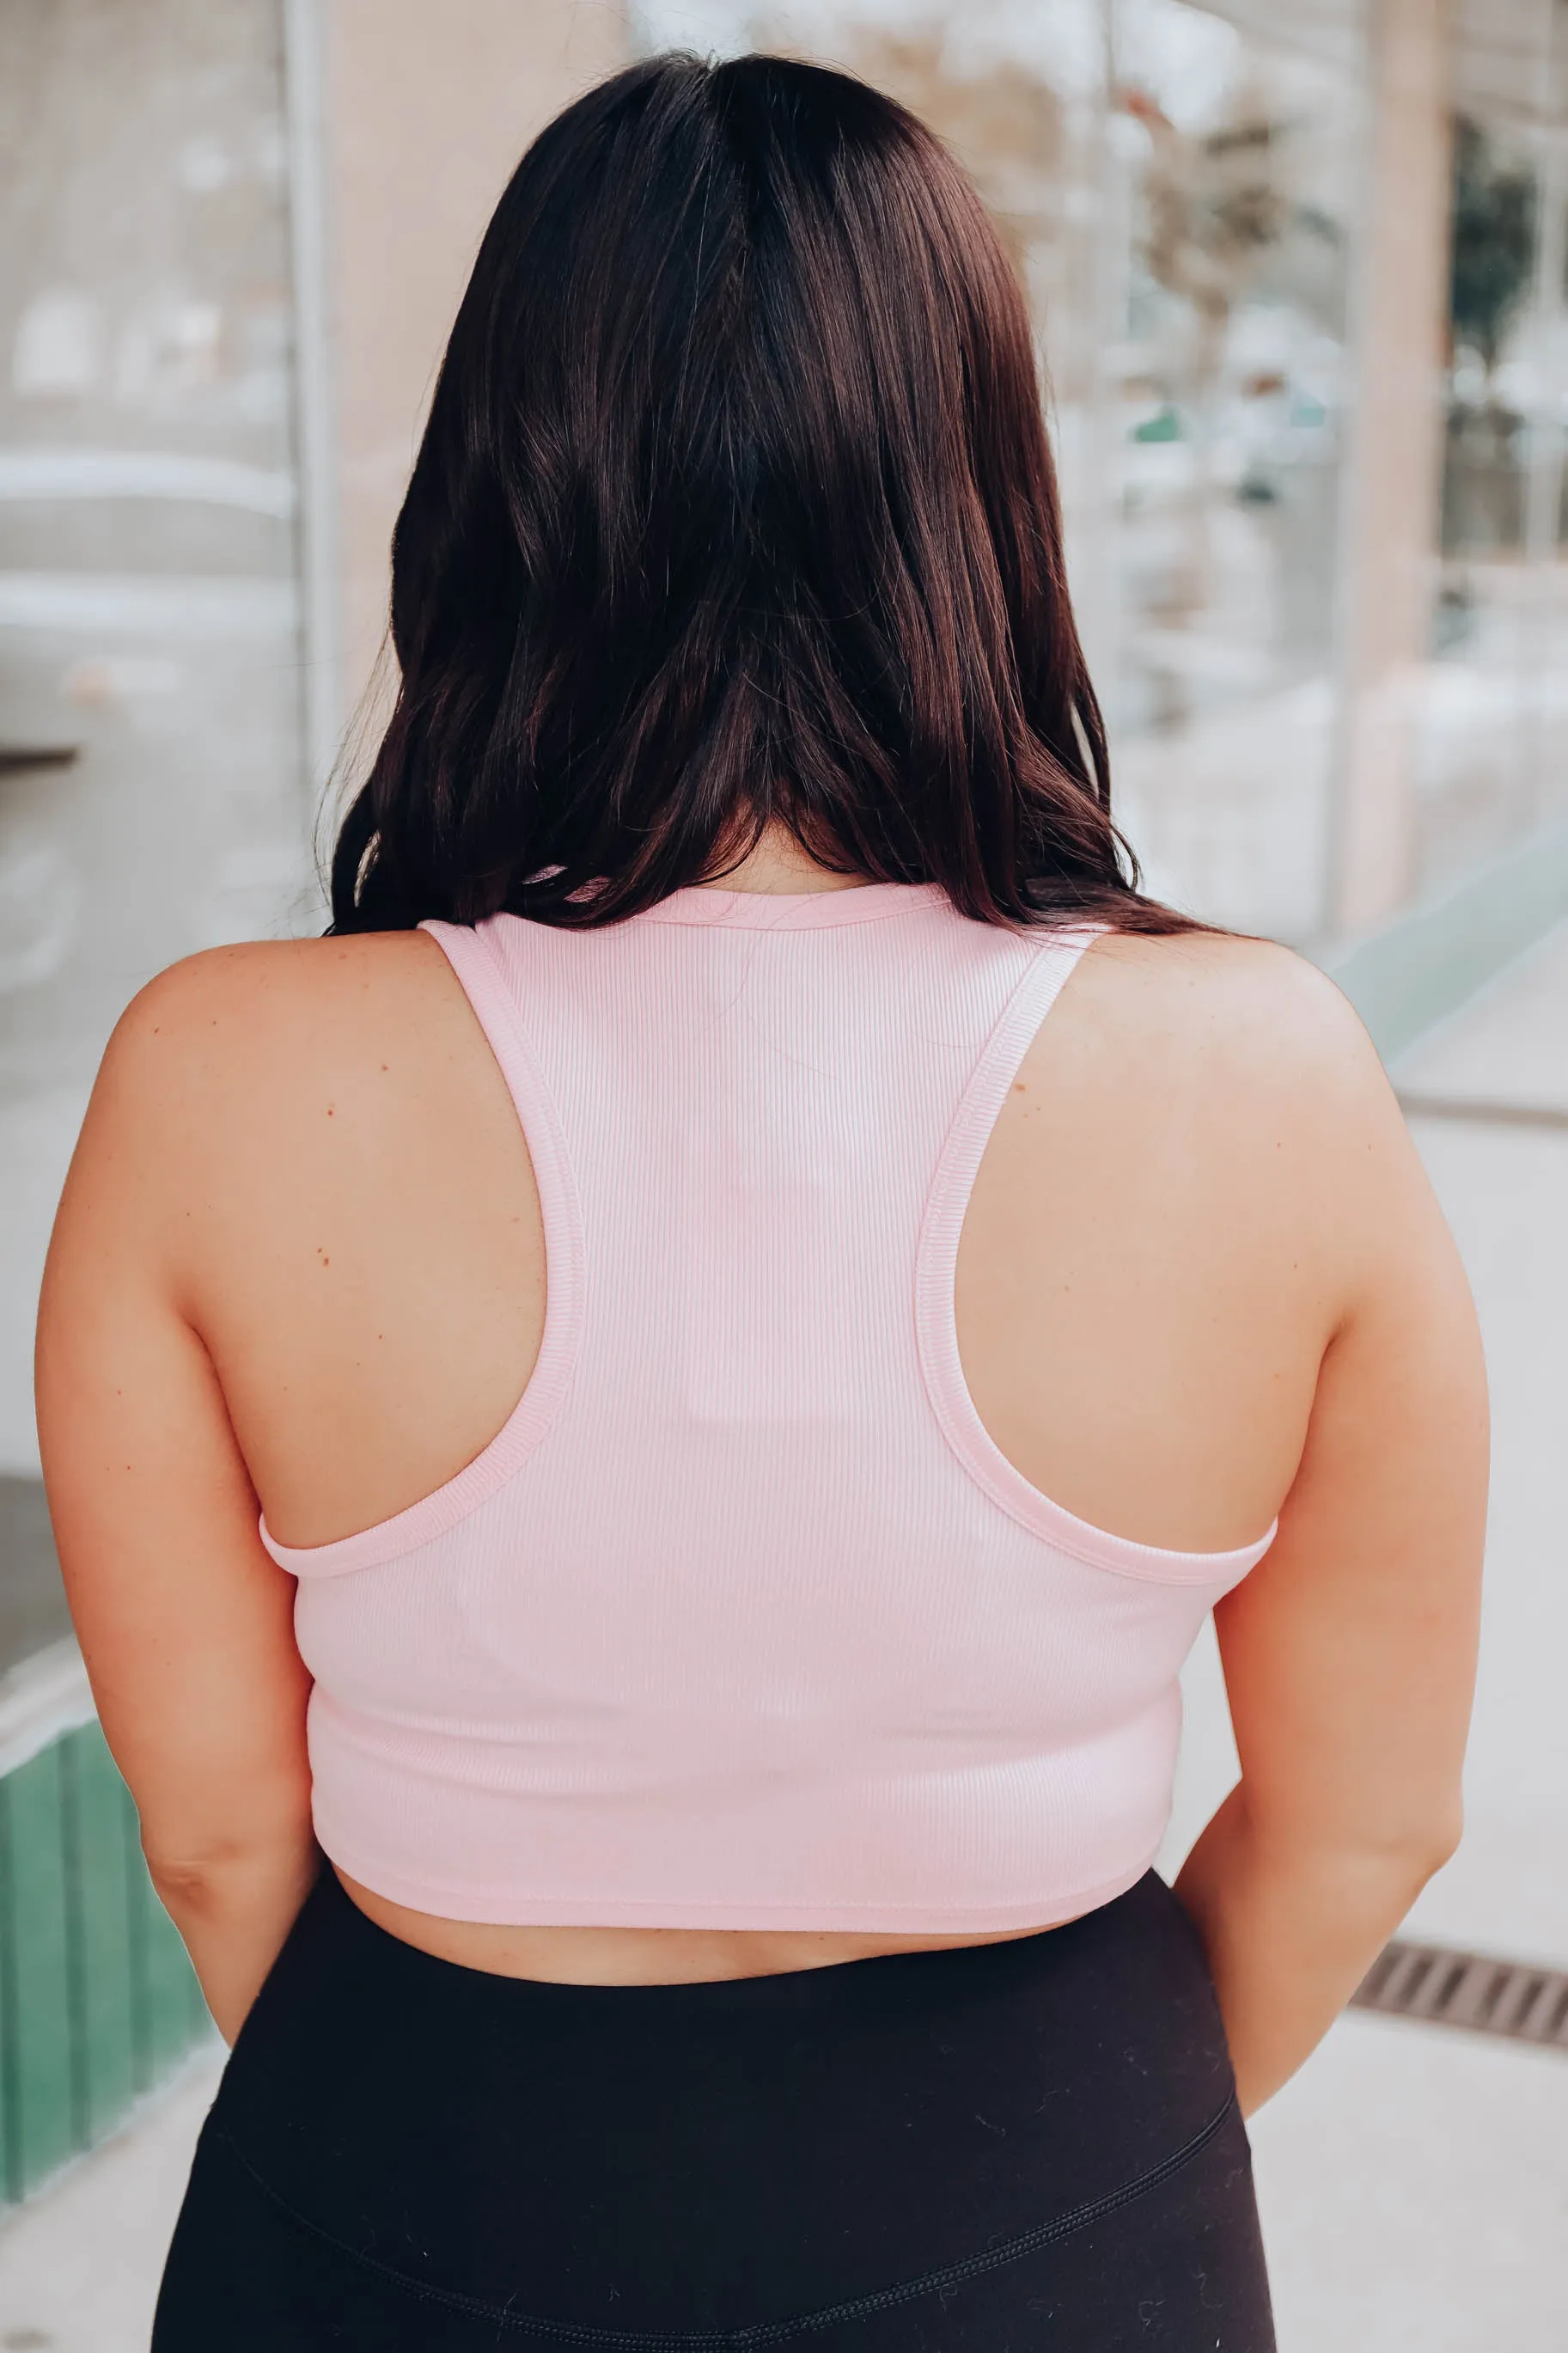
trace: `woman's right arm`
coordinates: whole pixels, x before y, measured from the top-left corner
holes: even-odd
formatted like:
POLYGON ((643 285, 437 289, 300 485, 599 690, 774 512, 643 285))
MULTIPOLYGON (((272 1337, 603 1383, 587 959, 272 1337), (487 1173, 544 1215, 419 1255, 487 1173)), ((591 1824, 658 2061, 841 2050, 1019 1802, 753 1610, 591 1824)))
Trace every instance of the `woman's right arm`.
POLYGON ((1194 1847, 1175 1885, 1205 1943, 1227 2030, 1243 2111, 1254 2110, 1286 2081, 1320 2041, 1425 1883, 1455 1850, 1461 1826, 1461 1769, 1473 1690, 1486 1504, 1487 1400, 1477 1320, 1456 1250, 1386 1083, 1361 1040, 1362 1080, 1339 1093, 1317 1168, 1342 1261, 1343 1308, 1322 1362, 1303 1456, 1269 1555, 1215 1613, 1243 1776, 1194 1847))

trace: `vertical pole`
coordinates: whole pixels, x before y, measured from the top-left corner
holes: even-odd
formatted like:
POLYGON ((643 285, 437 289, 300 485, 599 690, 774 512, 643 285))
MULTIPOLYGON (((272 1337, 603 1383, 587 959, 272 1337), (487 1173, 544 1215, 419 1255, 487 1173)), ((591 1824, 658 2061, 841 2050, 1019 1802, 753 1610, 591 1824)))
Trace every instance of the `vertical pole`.
POLYGON ((1541 822, 1550 807, 1554 748, 1551 733, 1553 643, 1558 624, 1561 521, 1564 475, 1563 330, 1565 273, 1568 269, 1568 176, 1565 173, 1561 14, 1564 0, 1537 0, 1542 115, 1534 142, 1537 195, 1531 312, 1534 386, 1528 436, 1524 552, 1528 570, 1522 689, 1527 716, 1527 765, 1532 820, 1541 822))
POLYGON ((1372 115, 1356 307, 1349 470, 1342 541, 1339 762, 1331 833, 1330 923, 1342 934, 1363 930, 1389 917, 1405 901, 1412 883, 1416 742, 1437 554, 1450 241, 1452 0, 1370 0, 1372 115))
POLYGON ((1096 203, 1092 226, 1073 222, 1073 238, 1089 248, 1089 266, 1075 268, 1075 280, 1085 297, 1079 330, 1086 345, 1076 371, 1083 403, 1083 429, 1079 441, 1077 480, 1064 483, 1064 502, 1070 498, 1073 534, 1071 586, 1089 672, 1103 705, 1114 705, 1120 657, 1119 604, 1112 508, 1116 489, 1117 437, 1120 419, 1120 380, 1110 356, 1125 339, 1129 234, 1125 164, 1116 146, 1117 0, 1099 0, 1101 70, 1091 101, 1096 203))
POLYGON ((324 13, 330 0, 283 0, 285 88, 289 163, 289 227, 294 321, 293 433, 296 482, 296 565, 300 596, 302 765, 310 825, 335 763, 345 715, 342 700, 330 259, 326 160, 329 102, 324 13))
POLYGON ((373 727, 375 713, 365 692, 376 674, 387 621, 389 543, 443 349, 488 218, 525 148, 545 121, 583 89, 626 60, 627 33, 621 0, 292 0, 297 16, 319 13, 324 102, 324 210, 331 229, 325 310, 331 322, 334 560, 342 703, 373 727))

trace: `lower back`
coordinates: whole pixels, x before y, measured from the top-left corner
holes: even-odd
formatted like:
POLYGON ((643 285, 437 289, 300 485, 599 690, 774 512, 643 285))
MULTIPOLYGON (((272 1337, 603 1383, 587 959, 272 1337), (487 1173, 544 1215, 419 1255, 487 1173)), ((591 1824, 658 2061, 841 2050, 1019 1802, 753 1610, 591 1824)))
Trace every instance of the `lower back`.
POLYGON ((771 1932, 666 1928, 516 1926, 452 1920, 391 1902, 340 1871, 338 1877, 353 1901, 376 1925, 416 1948, 458 1965, 504 1976, 575 1985, 681 1984, 750 1978, 835 1965, 893 1952, 942 1949, 1000 1941, 1037 1933, 1033 1927, 958 1936, 858 1935, 827 1932, 771 1932))

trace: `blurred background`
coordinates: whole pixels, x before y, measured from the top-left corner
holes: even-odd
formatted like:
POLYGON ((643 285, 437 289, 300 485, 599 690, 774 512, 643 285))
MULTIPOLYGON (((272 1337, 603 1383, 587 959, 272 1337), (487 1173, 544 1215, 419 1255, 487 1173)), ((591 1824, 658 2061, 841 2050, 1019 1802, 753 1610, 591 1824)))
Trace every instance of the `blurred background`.
MULTIPOLYGON (((1220 923, 1275 934, 1329 966, 1362 1010, 1401 1091, 1480 1298, 1499 1419, 1490 1592, 1466 1846, 1417 1906, 1408 1935, 1439 1957, 1376 2010, 1353 2010, 1254 2133, 1285 2353, 1324 2353, 1332 2332, 1373 2353, 1568 2347, 1568 1736, 1557 1681, 1568 1635, 1568 14, 1559 0, 0 0, 0 2347, 124 2353, 144 2345, 159 2261, 216 2065, 199 1996, 142 1873, 128 1802, 102 1747, 64 1613, 38 1480, 28 1377, 32 1323, 48 1225, 99 1054, 121 1006, 156 968, 213 943, 321 927, 314 849, 327 777, 383 638, 388 539, 433 374, 480 230, 518 153, 542 121, 591 79, 646 49, 779 47, 849 65, 912 105, 954 145, 992 206, 1033 303, 1067 507, 1072 581, 1111 733, 1119 811, 1155 892, 1220 923)), ((1188 1738, 1167 1860, 1174 1862, 1236 1769, 1211 1644, 1190 1669, 1188 1738)))

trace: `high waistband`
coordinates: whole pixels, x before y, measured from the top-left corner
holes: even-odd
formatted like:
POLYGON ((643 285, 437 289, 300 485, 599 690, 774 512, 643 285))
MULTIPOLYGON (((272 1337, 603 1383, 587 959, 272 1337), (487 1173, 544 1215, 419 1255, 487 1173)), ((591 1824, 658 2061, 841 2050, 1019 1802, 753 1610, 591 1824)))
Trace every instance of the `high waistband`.
POLYGON ((746 2342, 784 2341, 804 2315, 875 2305, 1037 2251, 1170 2180, 1226 2135, 1246 2157, 1222 2030, 1197 1940, 1173 1896, 1152 1873, 1116 1902, 1066 1927, 1000 1944, 891 1955, 762 1978, 664 1986, 580 1987, 490 1976, 417 1952, 365 1919, 329 1873, 311 1896, 237 2043, 208 2130, 261 2191, 310 2232, 401 2280, 546 2323, 566 2341, 627 2345, 741 2330, 746 2342))

